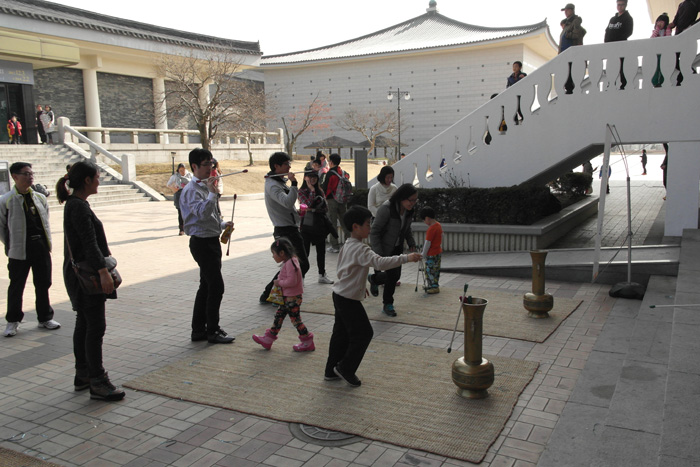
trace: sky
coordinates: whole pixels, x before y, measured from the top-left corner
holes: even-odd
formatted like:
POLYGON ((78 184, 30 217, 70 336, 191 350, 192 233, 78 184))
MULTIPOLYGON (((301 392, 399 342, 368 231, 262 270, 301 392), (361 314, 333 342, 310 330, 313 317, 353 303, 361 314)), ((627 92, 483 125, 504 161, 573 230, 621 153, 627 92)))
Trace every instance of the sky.
MULTIPOLYGON (((73 0, 54 0, 57 3, 103 14, 186 31, 229 39, 259 42, 264 55, 282 54, 324 46, 351 39, 389 27, 425 13, 429 0, 307 0, 300 2, 289 0, 209 0, 201 3, 182 0, 121 0, 117 1, 73 0)), ((559 22, 565 17, 561 10, 568 1, 562 0, 537 0, 528 2, 521 0, 437 0, 437 7, 440 14, 461 22, 488 27, 522 26, 546 20, 557 43, 560 30, 559 22)), ((609 20, 616 12, 616 0, 578 0, 576 12, 583 20, 583 27, 588 31, 583 44, 601 43, 609 20)), ((651 37, 652 25, 645 0, 628 0, 628 10, 636 23, 632 39, 651 37)), ((672 19, 675 12, 668 12, 672 19)))

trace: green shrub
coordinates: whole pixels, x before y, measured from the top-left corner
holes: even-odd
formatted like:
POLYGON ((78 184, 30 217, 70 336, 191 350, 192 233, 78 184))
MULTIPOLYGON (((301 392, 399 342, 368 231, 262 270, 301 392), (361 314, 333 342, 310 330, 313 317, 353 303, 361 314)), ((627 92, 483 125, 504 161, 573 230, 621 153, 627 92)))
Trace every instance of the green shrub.
MULTIPOLYGON (((521 186, 490 188, 452 188, 418 189, 418 202, 414 212, 418 213, 422 207, 429 206, 435 210, 437 219, 442 223, 480 224, 529 225, 549 215, 559 212, 561 208, 561 204, 551 193, 548 187, 544 186, 522 185, 521 186)), ((348 205, 367 205, 368 190, 356 190, 348 205)))
POLYGON ((553 189, 570 198, 577 198, 585 196, 587 188, 592 185, 592 175, 579 172, 568 172, 552 182, 553 189))

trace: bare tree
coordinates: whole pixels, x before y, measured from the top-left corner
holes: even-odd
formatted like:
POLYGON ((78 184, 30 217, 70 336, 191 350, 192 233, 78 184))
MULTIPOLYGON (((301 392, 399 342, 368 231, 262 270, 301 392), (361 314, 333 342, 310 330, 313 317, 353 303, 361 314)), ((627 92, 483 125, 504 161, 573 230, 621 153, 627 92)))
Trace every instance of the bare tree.
POLYGON ((384 134, 393 134, 397 126, 397 120, 395 112, 391 112, 376 110, 371 110, 363 112, 352 109, 345 112, 342 118, 338 123, 339 127, 347 131, 358 131, 369 143, 368 154, 371 154, 375 147, 376 138, 384 134))
POLYGON ((281 118, 284 130, 285 138, 285 148, 288 154, 293 154, 298 138, 304 133, 309 130, 324 130, 330 127, 328 122, 331 118, 330 113, 330 108, 327 103, 319 99, 318 93, 313 99, 296 111, 281 118))
POLYGON ((162 55, 156 65, 158 75, 164 78, 167 83, 164 95, 156 98, 157 109, 168 109, 156 113, 156 119, 161 122, 167 120, 167 112, 189 117, 195 124, 200 134, 202 148, 211 149, 211 142, 216 136, 219 129, 240 114, 240 107, 244 105, 245 95, 250 89, 246 81, 234 78, 243 68, 239 60, 234 55, 223 52, 208 52, 203 57, 188 56, 162 55))
POLYGON ((267 131, 267 120, 273 117, 266 109, 265 102, 266 97, 263 86, 252 82, 248 82, 242 95, 239 104, 229 117, 223 128, 223 132, 229 135, 235 134, 237 136, 243 135, 246 143, 250 166, 254 165, 251 143, 256 136, 254 133, 263 133, 267 131))

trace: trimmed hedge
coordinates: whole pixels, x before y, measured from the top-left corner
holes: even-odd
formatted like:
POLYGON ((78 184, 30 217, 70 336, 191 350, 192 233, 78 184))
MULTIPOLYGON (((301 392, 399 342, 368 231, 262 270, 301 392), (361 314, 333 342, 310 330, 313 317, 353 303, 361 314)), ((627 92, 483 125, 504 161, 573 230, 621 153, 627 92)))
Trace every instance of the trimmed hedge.
MULTIPOLYGON (((442 223, 477 224, 529 225, 545 217, 560 211, 562 207, 558 199, 552 195, 549 188, 545 186, 522 185, 521 186, 490 188, 452 188, 418 189, 418 201, 415 212, 426 206, 432 207, 436 212, 437 219, 442 223)), ((353 196, 348 204, 367 206, 367 200, 368 190, 362 190, 356 189, 353 196)))

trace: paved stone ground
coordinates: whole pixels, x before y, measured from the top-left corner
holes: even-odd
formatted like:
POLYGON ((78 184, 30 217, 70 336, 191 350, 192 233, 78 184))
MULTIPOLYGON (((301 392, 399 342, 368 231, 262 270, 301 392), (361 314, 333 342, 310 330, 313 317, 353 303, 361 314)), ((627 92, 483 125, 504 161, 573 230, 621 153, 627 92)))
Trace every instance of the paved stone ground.
MULTIPOLYGON (((75 322, 63 285, 60 264, 63 257, 61 211, 55 211, 52 224, 55 239, 52 299, 61 328, 53 332, 36 328, 31 284, 25 295, 26 316, 17 336, 0 340, 0 445, 68 466, 327 466, 463 466, 472 464, 365 439, 342 447, 322 447, 294 439, 286 423, 129 390, 121 403, 92 402, 86 393, 73 393, 72 330, 75 322)), ((119 291, 120 299, 107 303, 108 327, 104 343, 105 365, 113 381, 121 383, 198 352, 209 344, 189 342, 191 308, 199 274, 188 250, 188 238, 177 236, 175 211, 171 203, 148 203, 121 207, 97 208, 96 212, 105 225, 112 252, 120 261, 119 269, 126 281, 119 291)), ((501 338, 484 337, 484 353, 540 362, 539 370, 521 396, 509 421, 481 466, 535 466, 616 300, 608 296, 609 286, 548 282, 547 291, 557 297, 579 298, 584 302, 546 342, 540 344, 501 338)), ((274 274, 275 266, 268 250, 271 228, 262 201, 238 202, 232 254, 224 257, 223 270, 228 286, 222 305, 222 328, 241 339, 249 339, 251 330, 271 322, 275 308, 257 304, 261 286, 274 274)), ((447 349, 452 332, 374 321, 375 339, 447 349)), ((531 291, 530 280, 444 274, 441 281, 444 286, 460 287, 466 282, 475 287, 522 293, 531 291)), ((317 284, 314 254, 304 296, 309 300, 330 292, 330 286, 317 284)), ((638 212, 648 212, 648 219, 657 219, 660 190, 652 186, 654 193, 643 197, 638 212)), ((307 314, 302 318, 311 330, 331 332, 333 317, 307 314)), ((624 236, 626 225, 616 221, 606 225, 609 238, 624 236)), ((415 264, 404 267, 404 285, 409 287, 416 273, 415 264)), ((370 314, 379 310, 381 301, 371 298, 364 303, 370 314)), ((327 269, 334 278, 336 254, 327 255, 327 269)), ((7 273, 0 276, 0 287, 8 287, 7 273)), ((650 221, 640 222, 640 230, 650 228, 650 221)), ((223 212, 229 212, 230 203, 223 202, 223 212)))

